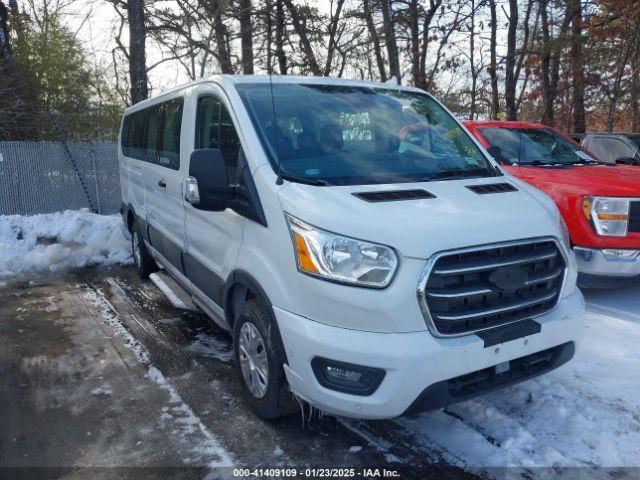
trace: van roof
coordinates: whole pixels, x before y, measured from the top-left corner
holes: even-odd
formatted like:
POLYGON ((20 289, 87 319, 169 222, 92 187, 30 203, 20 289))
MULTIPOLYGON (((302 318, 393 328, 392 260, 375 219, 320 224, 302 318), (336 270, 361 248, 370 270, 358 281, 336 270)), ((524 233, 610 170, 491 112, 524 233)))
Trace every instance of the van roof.
POLYGON ((373 82, 369 81, 340 78, 309 76, 267 75, 228 75, 215 75, 177 86, 159 93, 148 99, 142 101, 125 109, 125 113, 143 108, 154 104, 158 100, 164 97, 169 96, 178 92, 201 84, 212 83, 216 83, 223 87, 229 87, 240 84, 247 83, 267 83, 272 82, 273 84, 302 83, 324 85, 365 86, 375 88, 394 88, 405 91, 422 92, 419 88, 391 83, 373 82))

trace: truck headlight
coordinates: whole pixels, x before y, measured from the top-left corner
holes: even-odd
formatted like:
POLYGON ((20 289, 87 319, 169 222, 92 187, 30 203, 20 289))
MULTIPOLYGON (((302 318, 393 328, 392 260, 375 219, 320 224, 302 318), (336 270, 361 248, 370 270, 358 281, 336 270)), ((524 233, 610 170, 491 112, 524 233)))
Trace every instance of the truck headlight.
POLYGON ((598 235, 604 236, 623 237, 627 235, 629 216, 630 201, 628 199, 611 197, 588 197, 584 198, 582 205, 583 214, 590 221, 598 235))
POLYGON ((398 263, 398 258, 394 250, 389 247, 335 234, 309 225, 296 218, 286 214, 286 218, 290 229, 295 251, 298 270, 303 273, 320 278, 341 283, 365 287, 383 288, 389 285, 397 269, 398 263))

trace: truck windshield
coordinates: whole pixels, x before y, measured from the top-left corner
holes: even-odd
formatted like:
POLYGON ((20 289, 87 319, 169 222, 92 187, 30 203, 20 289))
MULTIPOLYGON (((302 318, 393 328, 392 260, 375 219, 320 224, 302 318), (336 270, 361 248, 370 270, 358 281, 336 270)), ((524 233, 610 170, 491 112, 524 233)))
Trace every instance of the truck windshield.
POLYGON ((320 185, 347 185, 444 180, 465 177, 494 176, 498 174, 471 139, 442 107, 428 95, 392 89, 330 85, 263 83, 259 84, 240 84, 237 88, 274 167, 281 176, 289 180, 320 185))
POLYGON ((551 129, 533 128, 517 128, 485 127, 479 129, 480 133, 493 148, 494 155, 498 161, 508 164, 535 165, 566 165, 596 163, 598 162, 584 149, 551 129))

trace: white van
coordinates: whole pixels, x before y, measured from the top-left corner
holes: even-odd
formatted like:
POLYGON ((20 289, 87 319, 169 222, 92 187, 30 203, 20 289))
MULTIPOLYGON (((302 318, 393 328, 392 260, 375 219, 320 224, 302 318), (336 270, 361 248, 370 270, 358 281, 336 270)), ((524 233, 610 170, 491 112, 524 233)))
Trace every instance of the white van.
POLYGON ((338 79, 255 76, 219 76, 177 88, 125 110, 119 150, 123 219, 131 232, 134 260, 142 278, 159 268, 174 300, 192 301, 233 336, 235 360, 246 398, 259 416, 272 419, 291 412, 296 406, 295 396, 328 413, 364 418, 387 418, 421 410, 439 408, 549 371, 570 360, 583 331, 584 301, 576 285, 576 269, 566 230, 553 202, 546 195, 505 173, 440 103, 416 88, 338 79))

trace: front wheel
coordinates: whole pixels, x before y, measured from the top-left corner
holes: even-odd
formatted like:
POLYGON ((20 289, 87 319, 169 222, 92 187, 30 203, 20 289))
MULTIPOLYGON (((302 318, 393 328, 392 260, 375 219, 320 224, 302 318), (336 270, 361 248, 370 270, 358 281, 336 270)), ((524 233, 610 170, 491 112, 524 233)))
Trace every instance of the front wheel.
POLYGON ((275 419, 291 414, 295 409, 295 403, 287 382, 283 366, 286 361, 285 351, 278 330, 264 306, 252 298, 245 303, 235 322, 233 339, 235 365, 241 380, 243 392, 246 399, 258 416, 264 419, 275 419))
POLYGON ((132 254, 135 266, 141 279, 146 279, 152 273, 157 270, 157 266, 154 260, 149 253, 140 233, 137 223, 133 223, 132 227, 131 236, 132 254))

